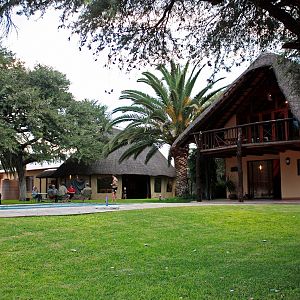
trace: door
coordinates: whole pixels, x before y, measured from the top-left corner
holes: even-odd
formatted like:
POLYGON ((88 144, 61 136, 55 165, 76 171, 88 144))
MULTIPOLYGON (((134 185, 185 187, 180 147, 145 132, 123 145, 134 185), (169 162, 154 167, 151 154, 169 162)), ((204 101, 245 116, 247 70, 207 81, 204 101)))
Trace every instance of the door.
POLYGON ((280 163, 278 159, 274 159, 276 160, 272 160, 250 161, 248 163, 248 190, 250 197, 254 198, 269 199, 274 199, 272 198, 281 199, 280 167, 280 163))
POLYGON ((126 195, 127 199, 142 199, 150 197, 151 193, 150 192, 150 178, 149 176, 141 175, 123 175, 122 178, 122 183, 123 193, 124 191, 124 187, 126 187, 126 195))

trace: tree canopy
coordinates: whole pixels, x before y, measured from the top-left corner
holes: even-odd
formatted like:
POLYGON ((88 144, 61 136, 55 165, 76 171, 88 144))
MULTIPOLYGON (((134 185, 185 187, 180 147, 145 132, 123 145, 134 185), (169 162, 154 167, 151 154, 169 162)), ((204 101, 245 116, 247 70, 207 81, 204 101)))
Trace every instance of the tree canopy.
POLYGON ((19 178, 20 190, 23 199, 26 192, 24 182, 25 168, 27 164, 35 162, 54 161, 72 155, 82 160, 91 160, 99 157, 107 140, 104 129, 108 121, 105 107, 93 101, 76 101, 69 91, 69 82, 63 74, 47 66, 38 65, 32 70, 27 69, 6 50, 0 49, 0 96, 0 134, 1 138, 0 153, 0 160, 3 167, 8 171, 16 171, 19 178))
POLYGON ((96 54, 107 48, 109 52, 109 60, 121 66, 125 65, 129 68, 136 67, 137 62, 141 63, 156 62, 171 58, 177 60, 177 58, 201 59, 205 57, 209 57, 209 65, 215 58, 215 66, 227 68, 234 64, 238 64, 265 49, 278 50, 284 47, 289 54, 299 58, 300 44, 300 0, 134 0, 81 0, 77 1, 63 0, 54 0, 36 1, 28 0, 6 1, 1 0, 0 20, 5 28, 10 28, 13 21, 12 12, 15 7, 18 14, 32 15, 37 12, 44 12, 49 8, 54 8, 61 11, 62 26, 68 27, 74 33, 80 35, 80 44, 89 48, 96 54))

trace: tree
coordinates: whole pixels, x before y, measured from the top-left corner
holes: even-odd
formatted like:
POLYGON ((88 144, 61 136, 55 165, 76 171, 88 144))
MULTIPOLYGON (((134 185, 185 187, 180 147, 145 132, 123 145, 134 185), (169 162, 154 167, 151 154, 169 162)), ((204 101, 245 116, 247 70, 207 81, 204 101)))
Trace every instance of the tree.
MULTIPOLYGON (((193 97, 191 95, 202 68, 197 69, 197 64, 188 77, 189 62, 183 68, 171 61, 171 65, 170 72, 165 65, 160 65, 158 68, 162 76, 162 80, 150 72, 143 72, 143 77, 138 80, 138 82, 144 83, 151 88, 155 96, 136 90, 125 90, 120 97, 121 100, 125 99, 134 102, 129 106, 122 106, 114 110, 113 113, 121 112, 123 114, 111 121, 111 126, 122 123, 127 124, 127 127, 113 138, 110 143, 110 150, 111 152, 126 145, 130 145, 120 158, 121 161, 131 156, 136 157, 144 150, 147 149, 146 164, 160 147, 166 144, 171 146, 176 139, 195 118, 209 106, 211 98, 221 89, 208 93, 208 92, 218 80, 212 82, 193 97)), ((187 184, 187 169, 188 145, 183 147, 176 147, 172 148, 169 154, 169 161, 173 157, 176 171, 176 195, 181 196, 186 192, 187 184)))
POLYGON ((3 1, 0 10, 0 21, 9 29, 13 21, 11 15, 14 8, 21 14, 32 15, 38 11, 45 12, 49 6, 61 11, 62 26, 70 28, 71 32, 80 35, 81 46, 86 46, 96 54, 106 48, 110 50, 109 57, 111 62, 131 68, 136 66, 140 62, 144 63, 162 61, 168 58, 179 59, 177 58, 201 59, 205 57, 216 60, 216 66, 226 68, 250 58, 265 49, 279 50, 283 46, 287 52, 299 58, 300 44, 300 0, 154 0, 97 0, 91 1, 49 0, 43 1, 18 0, 14 1, 3 1))
POLYGON ((71 154, 80 159, 92 159, 100 153, 107 140, 104 133, 104 129, 108 120, 105 113, 106 108, 92 101, 75 101, 72 94, 68 92, 69 83, 64 74, 45 66, 38 65, 32 70, 28 70, 9 53, 1 48, 1 59, 6 62, 0 66, 0 119, 1 137, 5 142, 0 145, 0 161, 6 171, 16 172, 18 174, 20 193, 20 200, 24 200, 26 196, 26 186, 25 173, 27 164, 35 162, 51 161, 65 158, 71 154))

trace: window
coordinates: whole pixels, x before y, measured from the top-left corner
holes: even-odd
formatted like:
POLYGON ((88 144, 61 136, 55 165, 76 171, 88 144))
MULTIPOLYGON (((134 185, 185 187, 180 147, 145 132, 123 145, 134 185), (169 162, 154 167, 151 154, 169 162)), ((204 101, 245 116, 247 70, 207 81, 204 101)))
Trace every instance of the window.
POLYGON ((97 178, 97 193, 110 193, 112 189, 111 188, 111 184, 112 180, 111 176, 102 176, 97 178))
POLYGON ((161 177, 155 177, 154 190, 155 193, 160 193, 161 191, 161 177))
POLYGON ((173 182, 173 180, 172 179, 168 179, 167 184, 167 192, 172 192, 173 182))

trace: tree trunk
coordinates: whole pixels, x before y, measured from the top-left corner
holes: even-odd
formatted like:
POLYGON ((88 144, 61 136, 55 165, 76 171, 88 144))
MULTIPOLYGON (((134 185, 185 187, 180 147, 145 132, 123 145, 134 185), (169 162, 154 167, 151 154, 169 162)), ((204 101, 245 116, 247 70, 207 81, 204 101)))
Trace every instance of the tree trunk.
POLYGON ((177 147, 172 149, 172 155, 174 159, 174 161, 176 172, 176 185, 175 190, 176 196, 182 196, 186 194, 188 189, 187 180, 187 174, 188 154, 188 146, 184 146, 186 147, 177 147))
POLYGON ((21 201, 25 201, 26 199, 26 167, 27 166, 23 165, 22 159, 19 159, 17 163, 16 164, 16 170, 18 175, 19 185, 19 200, 21 201))

